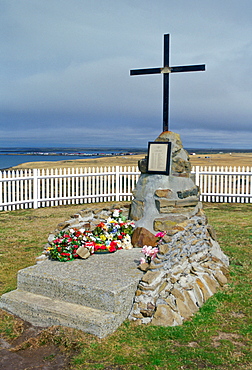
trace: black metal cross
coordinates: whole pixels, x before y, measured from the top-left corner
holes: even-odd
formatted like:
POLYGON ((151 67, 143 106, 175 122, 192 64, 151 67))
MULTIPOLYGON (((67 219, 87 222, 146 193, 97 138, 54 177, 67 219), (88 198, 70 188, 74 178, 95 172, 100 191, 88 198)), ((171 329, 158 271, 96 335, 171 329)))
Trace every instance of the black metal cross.
POLYGON ((164 38, 164 67, 158 68, 138 69, 134 70, 130 70, 130 75, 139 75, 163 73, 163 131, 168 131, 169 123, 169 74, 171 73, 184 72, 205 71, 205 64, 200 65, 178 66, 173 67, 169 66, 169 47, 170 41, 169 43, 170 35, 165 33, 164 38))

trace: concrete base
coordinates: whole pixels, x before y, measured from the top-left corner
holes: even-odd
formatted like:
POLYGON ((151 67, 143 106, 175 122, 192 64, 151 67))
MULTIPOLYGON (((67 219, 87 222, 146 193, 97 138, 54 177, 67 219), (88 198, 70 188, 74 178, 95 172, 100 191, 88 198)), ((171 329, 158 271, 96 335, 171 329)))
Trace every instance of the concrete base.
POLYGON ((18 276, 18 285, 17 290, 4 294, 0 300, 0 308, 8 311, 37 326, 44 326, 59 325, 73 327, 95 335, 101 338, 115 331, 128 316, 131 310, 137 286, 142 277, 143 272, 137 269, 138 262, 142 255, 139 248, 130 250, 121 250, 111 254, 92 256, 86 260, 79 260, 63 263, 55 261, 46 261, 19 271, 18 276))

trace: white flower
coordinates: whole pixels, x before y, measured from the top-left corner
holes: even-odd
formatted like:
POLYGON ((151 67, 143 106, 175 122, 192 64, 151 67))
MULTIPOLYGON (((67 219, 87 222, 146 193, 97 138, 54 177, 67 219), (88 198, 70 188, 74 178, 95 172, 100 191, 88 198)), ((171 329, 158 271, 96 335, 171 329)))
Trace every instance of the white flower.
POLYGON ((120 213, 119 209, 115 209, 113 213, 113 217, 119 217, 120 213))
POLYGON ((146 262, 145 258, 142 257, 139 262, 141 263, 139 264, 142 264, 146 262))
POLYGON ((122 247, 124 249, 128 250, 133 248, 133 244, 132 246, 131 242, 123 242, 122 247))
POLYGON ((113 238, 113 234, 111 234, 107 232, 104 233, 104 234, 107 239, 111 241, 113 238))
POLYGON ((116 243, 117 241, 117 246, 118 248, 122 248, 122 244, 121 240, 117 240, 116 243))

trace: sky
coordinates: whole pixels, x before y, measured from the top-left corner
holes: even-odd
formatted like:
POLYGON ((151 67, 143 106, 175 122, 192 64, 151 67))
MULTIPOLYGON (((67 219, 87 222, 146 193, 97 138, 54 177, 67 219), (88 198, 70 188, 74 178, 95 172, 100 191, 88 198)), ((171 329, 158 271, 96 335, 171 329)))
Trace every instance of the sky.
POLYGON ((163 66, 163 34, 170 34, 170 66, 206 64, 206 72, 174 73, 170 75, 170 130, 180 134, 184 146, 188 148, 227 148, 252 149, 252 24, 251 20, 252 8, 251 0, 100 0, 0 0, 0 147, 63 147, 96 147, 147 148, 148 142, 155 140, 162 131, 162 75, 129 76, 129 70, 163 66))

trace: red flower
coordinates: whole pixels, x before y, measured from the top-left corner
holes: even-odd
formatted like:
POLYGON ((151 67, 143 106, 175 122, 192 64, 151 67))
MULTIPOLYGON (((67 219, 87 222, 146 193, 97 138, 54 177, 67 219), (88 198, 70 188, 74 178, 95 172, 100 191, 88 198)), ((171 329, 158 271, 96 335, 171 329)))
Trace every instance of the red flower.
POLYGON ((104 245, 100 244, 95 244, 95 248, 94 246, 95 251, 100 250, 105 250, 108 248, 104 245))
POLYGON ((123 239, 123 236, 122 235, 118 235, 117 237, 119 240, 123 239))
POLYGON ((94 247, 95 245, 95 243, 93 242, 85 242, 85 247, 90 248, 90 247, 94 247))
POLYGON ((115 241, 111 241, 110 246, 111 247, 112 247, 116 248, 117 246, 117 242, 115 241))
POLYGON ((116 247, 115 246, 111 246, 111 244, 108 249, 110 253, 111 252, 115 252, 116 251, 116 247))

